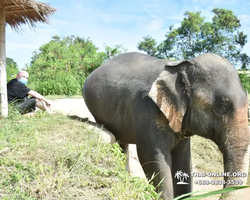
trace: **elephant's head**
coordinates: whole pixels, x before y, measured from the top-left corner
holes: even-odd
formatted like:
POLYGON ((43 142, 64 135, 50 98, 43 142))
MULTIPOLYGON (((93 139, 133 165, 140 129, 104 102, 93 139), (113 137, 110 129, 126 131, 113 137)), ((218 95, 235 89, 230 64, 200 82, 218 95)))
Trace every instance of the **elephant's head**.
MULTIPOLYGON (((223 154, 224 162, 224 171, 232 173, 235 172, 241 172, 248 173, 249 155, 249 133, 247 113, 248 103, 246 94, 242 87, 236 71, 232 65, 225 59, 215 54, 204 54, 188 61, 176 62, 169 62, 166 66, 164 70, 153 84, 149 93, 150 98, 154 101, 169 121, 170 128, 178 135, 182 138, 184 138, 195 134, 212 140, 216 143, 223 154)), ((226 183, 231 180, 240 179, 246 184, 247 177, 224 177, 226 183)), ((237 193, 230 193, 230 197, 238 195, 237 193)), ((230 184, 225 184, 224 187, 230 187, 230 184)))

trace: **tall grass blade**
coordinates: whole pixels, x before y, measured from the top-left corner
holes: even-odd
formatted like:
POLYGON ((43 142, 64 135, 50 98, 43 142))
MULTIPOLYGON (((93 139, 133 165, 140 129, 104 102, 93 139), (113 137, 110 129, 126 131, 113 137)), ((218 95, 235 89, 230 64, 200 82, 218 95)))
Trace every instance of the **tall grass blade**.
MULTIPOLYGON (((222 189, 209 192, 207 192, 207 193, 194 196, 186 198, 184 199, 187 200, 194 200, 203 199, 203 198, 212 196, 217 195, 224 193, 227 193, 241 189, 244 189, 250 187, 250 186, 232 186, 234 187, 230 187, 222 189)), ((197 191, 199 192, 194 192, 185 194, 175 198, 172 200, 178 200, 193 194, 195 193, 199 193, 203 191, 197 191)))

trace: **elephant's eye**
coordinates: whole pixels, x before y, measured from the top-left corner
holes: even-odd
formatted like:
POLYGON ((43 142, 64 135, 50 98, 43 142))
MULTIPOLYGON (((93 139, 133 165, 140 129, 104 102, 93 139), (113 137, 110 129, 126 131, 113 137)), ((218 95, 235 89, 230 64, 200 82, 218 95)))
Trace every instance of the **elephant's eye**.
POLYGON ((215 103, 213 109, 215 112, 221 115, 225 114, 227 111, 227 105, 224 103, 215 103))

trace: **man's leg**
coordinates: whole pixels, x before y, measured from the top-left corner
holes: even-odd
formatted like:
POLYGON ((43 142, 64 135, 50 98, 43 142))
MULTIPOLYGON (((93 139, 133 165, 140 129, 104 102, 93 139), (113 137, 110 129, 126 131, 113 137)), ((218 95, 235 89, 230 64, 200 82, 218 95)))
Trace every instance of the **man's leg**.
POLYGON ((19 103, 18 103, 16 107, 18 111, 22 114, 25 114, 30 112, 35 111, 36 105, 36 98, 28 98, 30 99, 25 99, 25 100, 19 103))
POLYGON ((49 108, 46 106, 45 102, 41 101, 43 100, 36 99, 36 107, 37 107, 42 110, 45 111, 49 112, 49 108))

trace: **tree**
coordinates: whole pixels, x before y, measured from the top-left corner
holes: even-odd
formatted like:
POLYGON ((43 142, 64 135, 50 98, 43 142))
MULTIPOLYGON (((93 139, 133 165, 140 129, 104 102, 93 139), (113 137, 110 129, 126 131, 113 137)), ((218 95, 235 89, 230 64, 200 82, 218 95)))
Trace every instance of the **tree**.
POLYGON ((45 44, 40 47, 38 52, 34 52, 31 62, 27 69, 30 74, 29 86, 40 93, 44 95, 53 94, 62 94, 69 95, 80 94, 85 80, 88 75, 94 70, 101 65, 108 59, 123 52, 124 50, 121 45, 116 45, 114 48, 106 46, 106 52, 102 52, 98 51, 98 49, 89 38, 86 39, 75 36, 70 36, 61 38, 58 36, 53 36, 51 41, 45 44))
POLYGON ((183 174, 182 170, 180 170, 175 173, 175 177, 174 178, 180 179, 183 175, 183 174))
POLYGON ((182 182, 184 182, 185 179, 186 181, 189 177, 189 175, 187 173, 183 172, 182 178, 182 182))
POLYGON ((138 46, 137 46, 140 51, 144 51, 148 54, 153 56, 157 56, 158 55, 157 52, 157 44, 156 40, 152 38, 152 37, 148 35, 149 36, 143 37, 143 39, 144 41, 138 43, 138 46))
POLYGON ((201 16, 201 12, 184 12, 184 18, 179 28, 173 29, 172 25, 166 35, 166 39, 158 45, 154 39, 148 36, 143 38, 144 40, 138 43, 138 49, 158 58, 172 58, 180 60, 189 59, 201 54, 210 52, 212 53, 216 53, 228 59, 233 64, 241 67, 242 68, 247 68, 250 63, 250 59, 248 55, 242 52, 243 47, 247 42, 247 36, 243 32, 239 30, 241 26, 240 21, 231 10, 229 10, 216 8, 211 11, 215 14, 211 22, 206 22, 204 17, 201 16))
POLYGON ((105 44, 104 44, 106 55, 106 60, 110 59, 118 55, 127 51, 122 45, 116 45, 113 47, 108 46, 105 44))
POLYGON ((6 62, 7 78, 7 82, 16 77, 17 74, 19 70, 18 71, 18 66, 16 62, 11 58, 6 57, 8 58, 6 58, 6 62))

